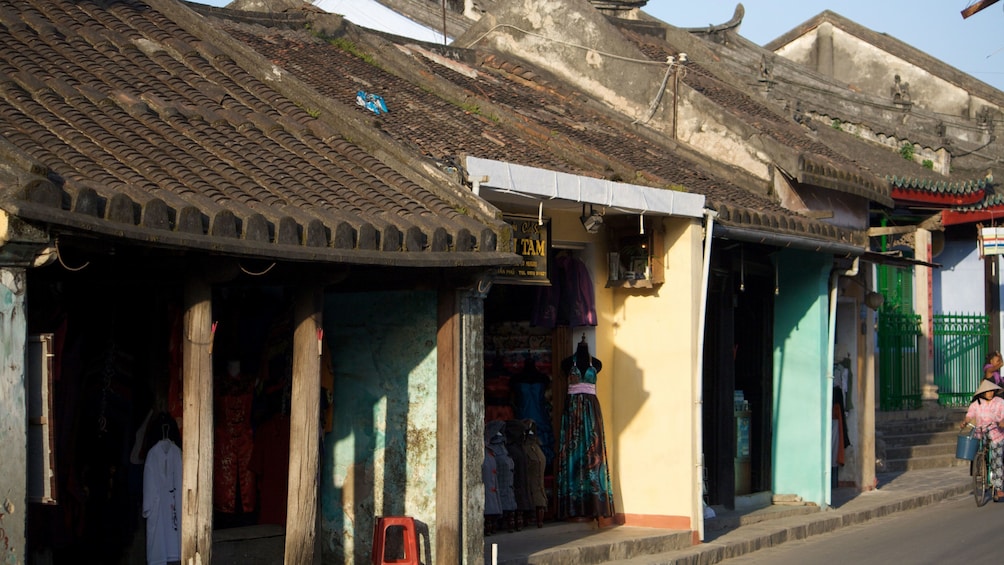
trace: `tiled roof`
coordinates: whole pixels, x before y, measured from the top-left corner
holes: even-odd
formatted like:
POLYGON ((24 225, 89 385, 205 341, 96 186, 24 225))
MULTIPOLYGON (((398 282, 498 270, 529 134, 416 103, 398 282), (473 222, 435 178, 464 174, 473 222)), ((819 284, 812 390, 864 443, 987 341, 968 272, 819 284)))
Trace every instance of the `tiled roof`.
MULTIPOLYGON (((919 146, 939 148, 947 144, 944 129, 968 130, 975 127, 960 116, 951 117, 915 107, 909 110, 909 119, 905 119, 902 107, 896 107, 891 100, 871 95, 774 54, 769 48, 785 44, 826 20, 880 48, 917 64, 946 79, 989 99, 999 98, 1001 94, 981 83, 886 35, 872 32, 827 10, 764 48, 732 32, 716 31, 717 37, 701 42, 713 52, 717 65, 766 91, 765 98, 770 104, 783 105, 785 112, 798 115, 816 128, 819 141, 848 162, 889 182, 894 200, 936 203, 947 206, 971 202, 980 198, 993 181, 985 169, 995 167, 993 157, 980 161, 985 153, 993 155, 994 146, 980 148, 978 152, 955 149, 950 173, 944 174, 926 168, 919 162, 902 158, 896 147, 878 146, 858 138, 854 133, 841 131, 846 126, 862 125, 879 138, 908 139, 919 146), (770 73, 769 80, 757 72, 769 60, 770 73), (973 164, 967 167, 959 157, 972 153, 973 164), (815 119, 805 119, 811 113, 815 119)), ((658 44, 656 39, 645 40, 658 44)))
POLYGON ((195 14, 176 2, 33 0, 0 0, 0 143, 0 165, 17 162, 23 175, 0 177, 0 207, 24 219, 48 224, 56 230, 83 230, 152 245, 290 260, 402 266, 481 266, 513 263, 517 256, 496 249, 506 226, 466 191, 442 186, 445 182, 405 175, 361 148, 317 116, 335 109, 308 109, 248 73, 216 43, 220 35, 194 36, 176 21, 195 14))
POLYGON ((383 42, 359 29, 333 42, 284 26, 249 25, 244 14, 215 12, 219 25, 321 93, 345 104, 353 104, 359 89, 382 95, 390 111, 377 116, 357 105, 354 112, 371 119, 372 124, 398 143, 435 161, 456 163, 458 156, 469 155, 593 177, 607 178, 662 188, 674 188, 705 195, 723 223, 800 235, 810 238, 846 242, 854 240, 854 233, 788 211, 773 201, 714 175, 697 159, 689 159, 687 151, 629 126, 623 116, 605 113, 580 95, 525 64, 482 52, 428 45, 423 47, 404 40, 383 42), (347 44, 356 39, 369 42, 370 47, 347 44))
MULTIPOLYGON (((888 205, 892 203, 889 193, 889 186, 882 180, 882 176, 861 167, 825 142, 807 134, 807 130, 790 118, 725 81, 696 62, 686 62, 686 71, 683 75, 683 82, 740 120, 754 127, 757 131, 799 155, 800 173, 808 173, 805 182, 853 194, 888 205)), ((621 32, 652 60, 662 61, 679 54, 669 43, 652 35, 636 31, 631 23, 621 22, 621 32)))

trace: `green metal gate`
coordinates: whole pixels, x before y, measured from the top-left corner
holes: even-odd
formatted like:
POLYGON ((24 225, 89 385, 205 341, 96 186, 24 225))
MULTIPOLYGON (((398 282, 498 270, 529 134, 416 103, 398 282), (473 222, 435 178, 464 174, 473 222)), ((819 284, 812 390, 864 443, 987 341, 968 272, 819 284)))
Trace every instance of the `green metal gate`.
POLYGON ((878 313, 879 383, 879 408, 884 411, 920 409, 922 397, 921 392, 919 347, 921 334, 919 315, 913 313, 912 269, 883 265, 877 267, 877 282, 879 292, 883 294, 885 301, 878 313))
POLYGON ((967 406, 983 375, 982 368, 989 348, 990 330, 990 321, 987 315, 943 314, 933 316, 934 380, 939 392, 939 404, 944 406, 961 407, 967 406))
POLYGON ((886 411, 919 409, 921 405, 919 342, 921 334, 919 315, 900 312, 894 309, 883 306, 878 314, 879 376, 880 409, 886 411))

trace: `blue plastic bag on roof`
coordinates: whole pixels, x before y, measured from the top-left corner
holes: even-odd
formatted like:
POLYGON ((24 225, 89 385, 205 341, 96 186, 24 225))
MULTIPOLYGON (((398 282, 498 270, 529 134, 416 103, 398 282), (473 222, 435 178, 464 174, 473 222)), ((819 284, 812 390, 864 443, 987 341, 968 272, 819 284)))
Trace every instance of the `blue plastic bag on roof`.
POLYGON ((373 112, 378 115, 388 112, 387 106, 381 95, 368 93, 362 90, 358 90, 356 97, 356 103, 361 106, 373 112))

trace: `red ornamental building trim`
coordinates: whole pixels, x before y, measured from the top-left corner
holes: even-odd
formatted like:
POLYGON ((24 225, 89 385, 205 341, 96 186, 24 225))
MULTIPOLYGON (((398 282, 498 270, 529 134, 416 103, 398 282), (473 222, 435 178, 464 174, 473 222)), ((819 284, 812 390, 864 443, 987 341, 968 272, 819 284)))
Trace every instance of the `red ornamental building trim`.
POLYGON ((1004 206, 994 206, 996 207, 972 211, 960 211, 944 210, 942 213, 942 225, 946 226, 967 224, 981 222, 988 222, 992 223, 999 222, 1004 222, 1004 206))
POLYGON ((981 190, 967 193, 954 193, 950 194, 933 192, 924 190, 906 189, 894 187, 892 190, 892 196, 896 201, 904 203, 913 203, 936 204, 947 206, 964 206, 977 204, 983 200, 985 196, 985 191, 981 190))

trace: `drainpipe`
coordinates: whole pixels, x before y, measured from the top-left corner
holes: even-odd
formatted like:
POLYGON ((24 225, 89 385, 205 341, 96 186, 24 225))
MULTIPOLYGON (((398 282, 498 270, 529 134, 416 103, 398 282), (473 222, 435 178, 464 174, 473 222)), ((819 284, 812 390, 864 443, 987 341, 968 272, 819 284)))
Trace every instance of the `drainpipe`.
MULTIPOLYGON (((850 269, 842 272, 836 269, 831 272, 829 287, 829 304, 828 335, 826 361, 825 403, 823 407, 825 445, 832 445, 832 424, 833 382, 833 368, 835 351, 836 327, 836 315, 839 280, 840 276, 853 277, 858 274, 859 258, 855 257, 850 269)), ((832 494, 830 486, 832 482, 832 446, 824 450, 824 503, 828 508, 831 504, 832 494)))
POLYGON ((715 210, 704 209, 706 219, 704 233, 704 247, 701 292, 697 330, 697 356, 693 381, 693 395, 694 400, 693 415, 693 422, 695 439, 692 443, 692 459, 695 463, 696 469, 695 477, 696 481, 695 496, 692 510, 697 518, 698 534, 701 541, 705 540, 704 529, 704 514, 703 497, 704 481, 703 430, 702 426, 703 410, 703 366, 707 302, 714 222, 718 214, 715 210))

